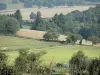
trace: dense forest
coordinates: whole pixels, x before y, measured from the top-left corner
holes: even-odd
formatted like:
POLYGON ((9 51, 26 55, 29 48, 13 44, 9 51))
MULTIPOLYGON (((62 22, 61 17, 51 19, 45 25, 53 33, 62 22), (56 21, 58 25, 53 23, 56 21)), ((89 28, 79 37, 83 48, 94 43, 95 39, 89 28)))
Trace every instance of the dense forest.
POLYGON ((58 15, 59 14, 55 14, 55 16, 51 19, 46 19, 46 20, 41 18, 40 12, 37 12, 37 16, 35 22, 33 24, 31 29, 39 30, 43 31, 54 30, 58 32, 59 33, 61 33, 67 35, 70 33, 79 34, 85 39, 88 39, 89 36, 95 36, 100 37, 100 8, 98 4, 95 8, 89 8, 88 10, 84 11, 81 12, 77 10, 70 13, 66 15, 63 15, 62 13, 58 15))

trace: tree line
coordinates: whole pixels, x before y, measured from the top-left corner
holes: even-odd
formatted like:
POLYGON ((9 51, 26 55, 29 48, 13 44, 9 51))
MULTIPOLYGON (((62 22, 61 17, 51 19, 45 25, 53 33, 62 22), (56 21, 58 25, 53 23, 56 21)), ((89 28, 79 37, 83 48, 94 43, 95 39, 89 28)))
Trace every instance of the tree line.
MULTIPOLYGON (((36 15, 35 14, 35 19, 33 24, 31 28, 31 29, 36 30, 46 31, 50 30, 54 30, 59 33, 62 34, 67 35, 74 34, 78 35, 77 34, 82 36, 83 39, 89 40, 93 42, 93 44, 95 44, 99 42, 100 42, 99 37, 100 39, 100 13, 99 15, 100 10, 100 6, 98 4, 97 6, 93 8, 89 8, 88 10, 84 11, 81 12, 77 10, 70 13, 66 15, 62 14, 63 13, 59 14, 55 14, 53 18, 49 19, 43 19, 41 16, 41 12, 38 11, 36 15)), ((67 40, 69 41, 73 40, 71 39, 67 40)), ((74 38, 76 37, 75 35, 74 38)), ((32 16, 31 14, 30 16, 32 16)), ((34 17, 34 14, 33 15, 34 17)))
MULTIPOLYGON (((88 2, 100 2, 100 0, 12 0, 12 4, 16 4, 20 2, 19 1, 24 3, 24 7, 26 8, 30 8, 34 5, 37 5, 39 7, 44 6, 45 7, 49 7, 50 8, 56 6, 69 6, 82 5, 86 4, 88 2)), ((0 10, 8 8, 7 7, 7 3, 3 2, 1 3, 0 4, 0 10)))
POLYGON ((51 8, 51 7, 58 6, 66 6, 64 5, 70 6, 81 5, 86 3, 87 2, 100 2, 100 0, 29 0, 31 1, 27 0, 18 0, 22 2, 23 2, 25 7, 32 7, 32 5, 36 5, 40 7, 43 6, 51 8))
POLYGON ((0 15, 0 34, 8 34, 6 35, 11 34, 15 34, 22 26, 22 18, 20 10, 17 10, 14 14, 2 15, 0 15))

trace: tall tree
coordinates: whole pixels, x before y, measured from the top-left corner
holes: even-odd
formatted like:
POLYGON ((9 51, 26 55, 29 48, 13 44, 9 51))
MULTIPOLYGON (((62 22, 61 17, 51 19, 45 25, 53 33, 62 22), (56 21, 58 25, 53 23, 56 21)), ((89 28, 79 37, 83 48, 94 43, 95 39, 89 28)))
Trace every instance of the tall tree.
POLYGON ((41 16, 41 12, 39 11, 37 11, 37 13, 35 23, 35 30, 36 28, 41 21, 42 20, 41 16))
POLYGON ((31 12, 30 16, 30 20, 31 19, 35 20, 36 18, 36 14, 33 12, 31 12))
POLYGON ((16 10, 15 14, 14 12, 14 17, 19 21, 21 29, 22 27, 22 16, 20 10, 16 10))
POLYGON ((70 60, 69 65, 70 63, 70 71, 71 75, 86 75, 88 73, 84 71, 88 70, 87 69, 87 62, 86 64, 87 60, 86 62, 87 58, 82 51, 79 51, 75 54, 74 54, 70 60))

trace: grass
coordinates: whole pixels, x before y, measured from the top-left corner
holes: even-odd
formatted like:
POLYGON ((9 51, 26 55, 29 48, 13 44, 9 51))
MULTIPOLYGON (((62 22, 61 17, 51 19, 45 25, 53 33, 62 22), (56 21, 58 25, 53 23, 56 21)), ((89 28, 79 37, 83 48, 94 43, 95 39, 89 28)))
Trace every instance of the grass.
MULTIPOLYGON (((65 46, 52 48, 48 48, 39 50, 31 50, 31 52, 36 52, 45 51, 48 53, 41 58, 43 60, 44 60, 43 64, 48 64, 52 62, 54 63, 58 62, 63 63, 68 63, 69 59, 73 56, 72 55, 78 51, 80 51, 80 50, 84 52, 86 56, 89 56, 87 57, 92 58, 99 57, 100 53, 100 47, 85 46, 81 46, 77 45, 71 46, 72 45, 68 46, 65 46)), ((5 53, 9 56, 10 63, 9 61, 9 64, 13 64, 13 63, 15 59, 18 55, 18 52, 16 52, 12 51, 14 52, 9 52, 5 53)))
POLYGON ((28 39, 16 37, 10 36, 0 36, 0 49, 6 47, 10 49, 17 49, 24 48, 35 49, 39 48, 38 49, 46 47, 56 46, 57 45, 61 45, 59 43, 49 42, 45 42, 33 39, 28 39))
MULTIPOLYGON (((8 36, 0 36, 0 43, 1 41, 0 46, 0 48, 5 47, 14 48, 12 49, 21 48, 26 48, 24 47, 28 48, 27 47, 31 49, 28 51, 32 52, 36 52, 45 51, 48 53, 41 58, 41 59, 45 61, 46 62, 42 62, 45 64, 49 64, 51 62, 55 63, 57 62, 64 63, 68 63, 69 59, 73 56, 72 55, 78 51, 80 51, 80 50, 84 52, 86 56, 90 57, 91 58, 99 57, 100 53, 100 47, 85 46, 73 45, 64 45, 58 46, 56 46, 61 44, 56 43, 45 42, 41 42, 36 40, 30 39, 21 38, 8 36)), ((6 52, 6 54, 7 54, 9 58, 8 62, 10 62, 7 64, 11 65, 14 64, 14 61, 17 56, 18 56, 18 52, 16 51, 12 51, 10 52, 6 52)))
POLYGON ((85 52, 85 55, 91 58, 98 57, 100 54, 100 47, 84 46, 74 45, 73 46, 69 45, 70 46, 64 46, 56 48, 50 49, 48 49, 44 50, 48 53, 42 58, 47 61, 45 62, 48 63, 51 61, 55 62, 59 62, 68 63, 69 59, 71 58, 74 53, 76 53, 76 52, 81 50, 81 51, 85 52))

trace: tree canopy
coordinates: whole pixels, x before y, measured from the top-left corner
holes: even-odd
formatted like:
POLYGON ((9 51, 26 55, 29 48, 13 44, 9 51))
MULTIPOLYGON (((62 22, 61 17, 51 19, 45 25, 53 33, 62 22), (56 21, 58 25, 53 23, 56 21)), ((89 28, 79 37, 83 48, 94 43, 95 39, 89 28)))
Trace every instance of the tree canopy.
POLYGON ((20 25, 17 19, 13 17, 11 17, 4 15, 0 15, 0 33, 3 34, 15 34, 17 30, 18 31, 20 29, 20 25))
POLYGON ((34 21, 33 27, 34 26, 36 27, 34 28, 32 28, 38 30, 47 31, 49 29, 53 29, 51 28, 57 29, 55 30, 59 33, 66 34, 68 32, 70 32, 75 34, 79 34, 84 38, 82 39, 86 39, 87 40, 89 36, 95 36, 100 37, 100 16, 99 11, 100 13, 100 9, 99 7, 95 7, 93 8, 89 8, 88 10, 80 12, 81 11, 76 10, 71 12, 71 13, 64 15, 62 13, 60 14, 55 14, 53 18, 51 19, 45 19, 41 18, 41 22, 38 22, 38 25, 34 25, 36 23, 34 21))

